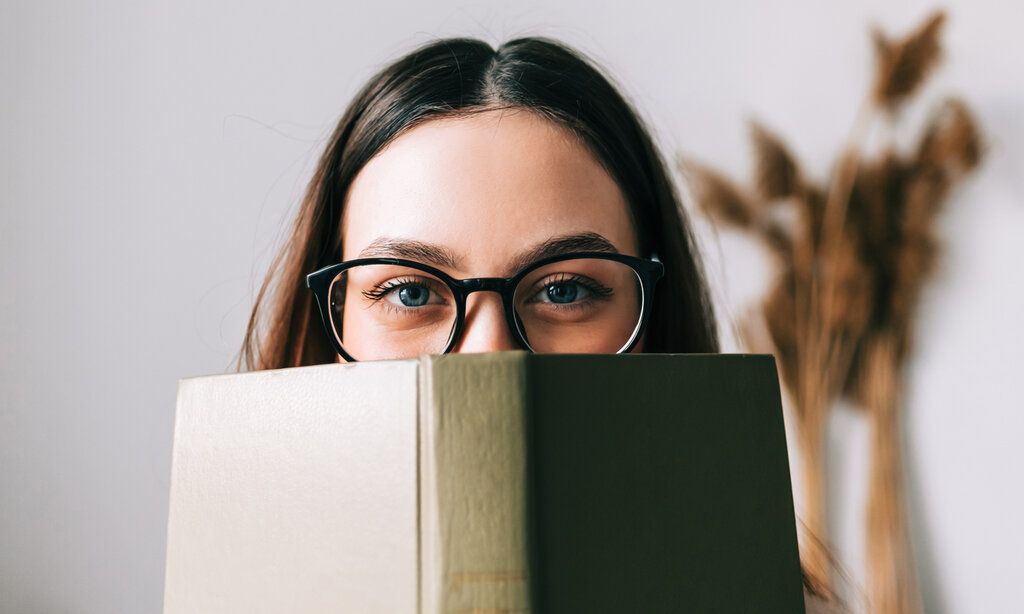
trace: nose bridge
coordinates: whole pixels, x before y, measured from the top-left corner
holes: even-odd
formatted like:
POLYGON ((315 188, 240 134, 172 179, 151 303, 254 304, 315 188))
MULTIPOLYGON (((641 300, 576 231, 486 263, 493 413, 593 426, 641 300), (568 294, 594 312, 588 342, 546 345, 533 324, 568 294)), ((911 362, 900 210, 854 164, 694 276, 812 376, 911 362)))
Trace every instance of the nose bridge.
MULTIPOLYGON (((476 292, 492 292, 498 294, 496 304, 503 314, 506 306, 504 299, 507 280, 502 278, 493 277, 487 278, 475 278, 463 280, 462 284, 466 297, 466 304, 468 308, 470 295, 476 292)), ((474 311, 479 311, 479 305, 474 311)))
POLYGON ((461 284, 467 295, 479 291, 489 291, 502 293, 505 287, 506 280, 502 278, 492 277, 487 278, 475 278, 464 280, 461 284))
POLYGON ((457 346, 457 351, 475 352, 514 349, 519 346, 505 319, 504 291, 507 281, 502 278, 475 278, 462 281, 462 286, 467 296, 467 308, 468 306, 468 295, 480 291, 487 291, 497 293, 499 298, 489 310, 484 304, 478 304, 467 311, 465 326, 457 346))

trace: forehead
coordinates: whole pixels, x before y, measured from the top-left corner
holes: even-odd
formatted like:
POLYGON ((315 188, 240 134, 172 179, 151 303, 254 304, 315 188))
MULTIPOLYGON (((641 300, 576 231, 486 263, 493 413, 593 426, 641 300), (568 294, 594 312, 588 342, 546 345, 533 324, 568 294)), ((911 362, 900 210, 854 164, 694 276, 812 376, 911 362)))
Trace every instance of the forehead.
POLYGON ((602 234, 622 253, 635 254, 636 246, 626 201, 617 184, 572 132, 528 110, 496 109, 466 117, 430 120, 399 136, 360 170, 348 191, 342 225, 343 259, 357 258, 361 250, 379 237, 410 239, 442 245, 465 258, 467 270, 451 272, 484 276, 501 274, 508 259, 520 251, 553 236, 584 232, 602 234))

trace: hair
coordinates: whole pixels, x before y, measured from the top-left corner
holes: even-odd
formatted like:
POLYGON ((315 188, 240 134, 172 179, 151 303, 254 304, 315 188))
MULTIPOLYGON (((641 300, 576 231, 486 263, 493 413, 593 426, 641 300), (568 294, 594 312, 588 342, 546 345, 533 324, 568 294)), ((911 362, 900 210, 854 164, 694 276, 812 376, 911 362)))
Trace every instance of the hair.
MULTIPOLYGON (((656 253, 665 267, 665 276, 656 289, 643 349, 646 353, 716 353, 720 351, 716 320, 700 256, 684 207, 662 157, 642 119, 598 63, 560 41, 537 36, 511 39, 496 49, 481 40, 461 37, 438 39, 421 45, 375 73, 354 97, 337 124, 319 160, 285 245, 276 255, 255 299, 236 369, 263 370, 336 362, 336 352, 322 329, 313 295, 304 284, 305 274, 342 259, 341 221, 346 192, 358 172, 370 159, 400 135, 423 122, 504 108, 533 111, 574 133, 620 187, 629 205, 641 255, 656 253)), ((828 593, 804 571, 804 585, 811 594, 828 593)))
POLYGON ((288 239, 274 259, 255 299, 236 369, 261 370, 335 362, 336 353, 320 326, 313 295, 304 285, 305 274, 341 260, 341 221, 346 192, 359 170, 391 141, 422 122, 503 108, 532 110, 574 133, 619 185, 628 203, 642 256, 655 252, 666 268, 655 294, 642 350, 652 353, 717 353, 719 349, 717 326, 702 267, 685 211, 665 164, 641 119, 598 66, 564 43, 544 37, 522 37, 505 42, 496 49, 476 38, 437 39, 422 45, 380 70, 359 90, 337 124, 316 167, 288 239))

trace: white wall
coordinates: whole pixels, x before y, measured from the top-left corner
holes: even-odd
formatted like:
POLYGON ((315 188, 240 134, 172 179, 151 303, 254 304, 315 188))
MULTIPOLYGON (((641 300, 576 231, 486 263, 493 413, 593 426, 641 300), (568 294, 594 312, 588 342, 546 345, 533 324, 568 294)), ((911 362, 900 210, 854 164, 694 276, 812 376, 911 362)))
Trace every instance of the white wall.
MULTIPOLYGON (((743 120, 755 115, 786 136, 814 173, 823 173, 845 133, 868 74, 868 19, 899 31, 911 26, 931 8, 928 3, 714 2, 599 4, 496 3, 341 3, 322 1, 256 6, 250 3, 6 2, 0 7, 0 368, 0 612, 154 612, 160 610, 171 435, 176 379, 226 370, 238 346, 253 293, 331 127, 358 86, 380 65, 434 36, 473 35, 495 43, 520 34, 555 35, 591 53, 612 70, 658 132, 666 152, 685 151, 741 175, 750 168, 743 120)), ((1022 3, 950 1, 949 60, 925 96, 961 92, 978 112, 993 145, 986 166, 951 204, 942 227, 946 237, 945 267, 925 298, 907 411, 915 538, 930 612, 1001 612, 1017 607, 1024 496, 1011 474, 1021 466, 1024 408, 1018 388, 1024 343, 1022 278, 1024 213, 1024 101, 1022 3)), ((861 554, 857 534, 863 488, 865 430, 856 415, 838 413, 833 467, 843 478, 835 491, 837 547, 857 577, 861 554)), ((754 246, 700 224, 723 314, 734 314, 755 296, 768 272, 754 246)), ((737 350, 726 326, 727 351, 737 350)))

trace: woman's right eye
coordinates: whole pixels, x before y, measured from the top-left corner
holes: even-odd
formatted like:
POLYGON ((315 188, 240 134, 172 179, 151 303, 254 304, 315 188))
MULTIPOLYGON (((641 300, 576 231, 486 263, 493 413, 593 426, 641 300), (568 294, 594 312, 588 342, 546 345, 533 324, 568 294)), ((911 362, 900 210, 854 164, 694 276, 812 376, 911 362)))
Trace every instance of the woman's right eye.
POLYGON ((429 305, 446 305, 445 294, 436 289, 429 281, 420 281, 413 278, 394 278, 383 282, 375 284, 369 289, 362 292, 366 298, 374 302, 385 301, 385 308, 401 310, 417 310, 429 305))
POLYGON ((388 302, 397 306, 405 307, 409 308, 420 307, 427 304, 432 292, 428 287, 418 284, 403 284, 388 290, 384 295, 388 302))

